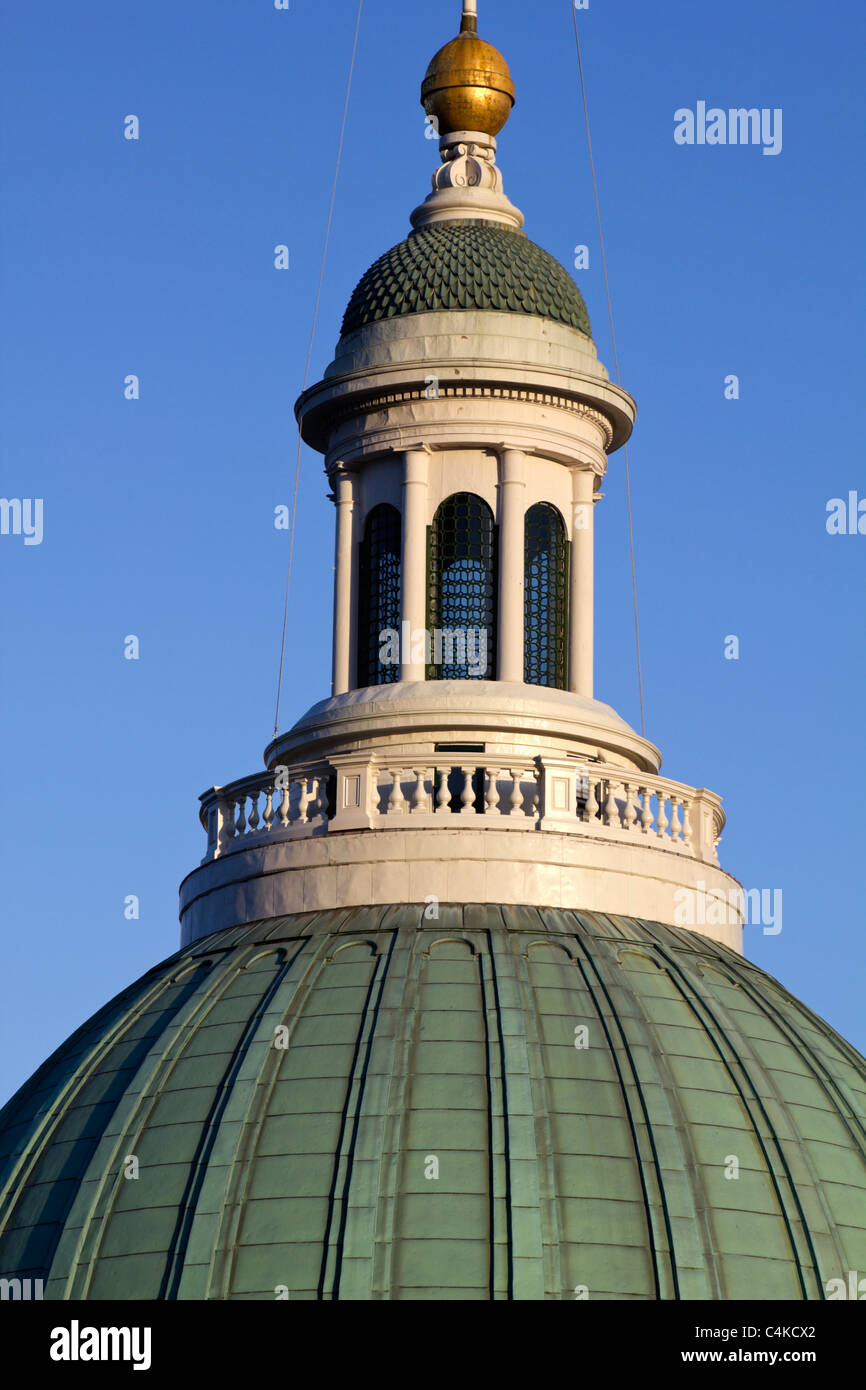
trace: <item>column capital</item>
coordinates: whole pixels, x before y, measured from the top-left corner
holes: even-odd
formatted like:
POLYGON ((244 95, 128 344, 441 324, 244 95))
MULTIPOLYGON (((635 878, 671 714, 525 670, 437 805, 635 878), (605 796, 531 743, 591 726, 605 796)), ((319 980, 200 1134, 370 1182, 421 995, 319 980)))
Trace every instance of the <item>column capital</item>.
POLYGON ((572 471, 580 472, 587 471, 600 478, 605 475, 608 467, 608 456, 600 449, 587 450, 587 457, 570 465, 572 471))
POLYGON ((335 473, 333 498, 337 506, 352 505, 355 500, 355 479, 357 475, 351 470, 341 468, 335 473))
POLYGON ((499 452, 499 459, 501 467, 501 473, 500 480, 501 484, 508 484, 525 485, 526 477, 526 455, 524 451, 510 446, 503 446, 499 452))
POLYGON ((354 477, 358 476, 358 469, 356 464, 349 464, 342 460, 337 460, 324 470, 333 493, 336 489, 338 481, 347 477, 354 477))
POLYGON ((403 487, 414 484, 427 485, 428 479, 430 450, 421 449, 402 450, 403 462, 403 487))
POLYGON ((596 473, 592 469, 581 468, 572 470, 572 494, 575 501, 593 502, 594 498, 596 473))

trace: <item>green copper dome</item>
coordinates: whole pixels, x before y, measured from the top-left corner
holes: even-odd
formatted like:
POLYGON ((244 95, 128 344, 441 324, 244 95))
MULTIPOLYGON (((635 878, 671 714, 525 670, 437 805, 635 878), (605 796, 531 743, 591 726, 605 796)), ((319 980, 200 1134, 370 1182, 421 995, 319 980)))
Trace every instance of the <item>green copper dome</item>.
POLYGON ((866 1268, 865 1061, 831 1029, 762 971, 705 937, 640 921, 554 909, 444 906, 432 921, 422 905, 315 912, 219 932, 182 950, 118 996, 69 1039, 0 1112, 0 1278, 44 1278, 46 1299, 573 1299, 584 1289, 591 1299, 821 1299, 829 1281, 866 1268))
POLYGON ((408 238, 379 258, 364 275, 351 297, 342 325, 343 336, 367 324, 401 315, 433 310, 494 310, 527 314, 569 325, 591 337, 590 323, 582 295, 568 272, 553 257, 518 231, 494 222, 474 219, 436 222, 410 234, 408 238))

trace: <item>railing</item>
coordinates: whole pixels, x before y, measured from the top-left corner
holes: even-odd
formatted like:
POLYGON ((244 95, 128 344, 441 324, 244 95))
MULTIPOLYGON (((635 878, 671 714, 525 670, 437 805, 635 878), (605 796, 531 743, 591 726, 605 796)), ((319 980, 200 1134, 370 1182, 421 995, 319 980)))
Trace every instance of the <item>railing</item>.
POLYGON ((275 772, 263 771, 220 788, 212 788, 201 797, 200 819, 208 834, 208 845, 205 860, 216 858, 235 849, 246 848, 252 837, 278 839, 293 833, 309 834, 328 832, 328 770, 324 769, 317 774, 299 773, 285 779, 280 778, 279 769, 275 772))
POLYGON ((551 760, 539 756, 529 767, 519 762, 508 766, 378 764, 369 757, 350 753, 309 767, 278 767, 205 792, 199 814, 209 838, 204 863, 232 852, 272 842, 349 830, 406 827, 422 829, 458 824, 473 828, 570 833, 651 846, 718 864, 717 846, 726 820, 718 797, 705 789, 695 789, 657 777, 605 766, 581 767, 576 760, 551 760))

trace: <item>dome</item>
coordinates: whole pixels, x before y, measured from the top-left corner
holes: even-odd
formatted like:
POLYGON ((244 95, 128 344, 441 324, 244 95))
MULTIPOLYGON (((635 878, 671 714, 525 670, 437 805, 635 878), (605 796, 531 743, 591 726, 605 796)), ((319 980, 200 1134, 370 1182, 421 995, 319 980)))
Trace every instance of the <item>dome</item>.
POLYGON ((574 280, 562 265, 522 233, 498 223, 479 219, 457 219, 431 223, 410 235, 378 259, 360 280, 349 302, 342 325, 342 336, 373 322, 428 310, 495 310, 532 315, 568 325, 591 337, 591 328, 584 300, 574 280))
POLYGON ((427 114, 436 118, 440 132, 473 131, 495 136, 504 126, 514 104, 515 89, 506 61, 496 48, 482 40, 474 32, 464 31, 435 54, 428 67, 421 89, 421 101, 427 114))
POLYGON ((828 1281, 866 1267, 866 1161, 863 1145, 866 1063, 841 1037, 762 971, 708 938, 645 921, 562 910, 496 906, 401 906, 311 912, 219 932, 182 950, 129 987, 74 1034, 0 1112, 0 1276, 44 1279, 48 1299, 574 1299, 577 1288, 601 1299, 821 1299, 828 1281))

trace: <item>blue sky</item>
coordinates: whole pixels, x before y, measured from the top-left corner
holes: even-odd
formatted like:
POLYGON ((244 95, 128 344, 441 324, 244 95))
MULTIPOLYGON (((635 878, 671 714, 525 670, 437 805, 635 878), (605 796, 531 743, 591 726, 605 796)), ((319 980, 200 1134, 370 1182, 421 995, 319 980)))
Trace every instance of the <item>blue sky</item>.
MULTIPOLYGON (((262 0, 152 0, 146 5, 43 3, 4 9, 0 95, 0 496, 45 499, 42 545, 0 535, 3 945, 0 1102, 92 1011, 178 945, 176 885, 204 854, 196 797, 207 787, 256 770, 273 729, 287 535, 273 528, 274 507, 290 501, 296 442, 292 406, 301 385, 356 12, 355 0, 293 0, 287 13, 262 0), (274 270, 273 247, 289 245, 291 269, 274 270), (140 637, 141 660, 123 660, 126 635, 140 637), (139 115, 140 140, 123 140, 126 115, 139 115), (141 378, 140 400, 123 399, 127 374, 141 378), (124 920, 126 895, 140 897, 140 920, 124 920)), ((783 932, 747 934, 746 952, 864 1050, 864 581, 866 536, 828 536, 827 500, 866 491, 863 457, 863 9, 849 4, 595 0, 579 15, 623 383, 639 402, 631 465, 648 736, 664 750, 666 774, 722 793, 728 816, 722 861, 746 886, 783 890, 783 932), (676 145, 673 112, 698 103, 783 109, 783 150, 676 145), (724 399, 727 375, 740 377, 740 400, 724 399), (740 660, 724 659, 726 636, 739 636, 740 660)), ((437 147, 425 137, 418 90, 429 57, 456 32, 459 0, 366 0, 311 379, 328 365, 347 298, 368 264, 408 232, 408 214, 428 190, 437 147)), ((590 245, 590 268, 577 272, 602 360, 612 367, 568 3, 480 0, 482 34, 506 53, 517 87, 517 107, 499 142, 507 194, 526 212, 528 234, 571 268, 574 246, 590 245)), ((318 456, 304 450, 282 728, 329 691, 333 517, 318 456)), ((613 455, 597 520, 597 694, 638 723, 622 454, 613 455)))

